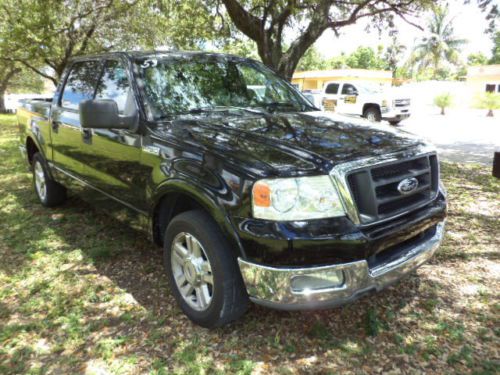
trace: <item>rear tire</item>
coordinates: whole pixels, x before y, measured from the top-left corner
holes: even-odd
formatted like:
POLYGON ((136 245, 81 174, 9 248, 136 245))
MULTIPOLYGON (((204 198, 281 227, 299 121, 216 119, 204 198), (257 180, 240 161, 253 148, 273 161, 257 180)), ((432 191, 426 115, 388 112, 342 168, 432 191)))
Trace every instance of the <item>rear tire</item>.
POLYGON ((33 178, 33 183, 35 191, 42 205, 46 207, 54 207, 60 205, 66 200, 67 196, 66 188, 52 179, 50 176, 45 160, 41 154, 37 152, 33 156, 32 162, 33 178))
POLYGON ((379 109, 375 107, 371 106, 370 105, 363 113, 363 117, 372 122, 380 122, 381 120, 381 114, 379 109))
POLYGON ((249 301, 236 258, 219 228, 210 216, 202 210, 195 210, 182 213, 172 219, 166 231, 164 243, 164 265, 172 292, 176 300, 183 311, 194 323, 206 328, 212 328, 219 327, 237 319, 243 315, 247 309, 249 301))

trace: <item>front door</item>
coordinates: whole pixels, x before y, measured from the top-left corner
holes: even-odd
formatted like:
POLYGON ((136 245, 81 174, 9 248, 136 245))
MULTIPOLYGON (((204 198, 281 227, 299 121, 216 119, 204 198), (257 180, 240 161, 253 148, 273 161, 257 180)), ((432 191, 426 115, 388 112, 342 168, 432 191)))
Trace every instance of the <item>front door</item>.
POLYGON ((342 85, 341 92, 339 97, 338 106, 338 113, 348 114, 359 115, 361 114, 359 107, 358 98, 358 92, 355 86, 349 83, 345 83, 342 85))
MULTIPOLYGON (((93 129, 88 140, 88 146, 84 156, 86 167, 86 179, 103 194, 94 198, 101 200, 98 204, 114 211, 119 216, 131 214, 123 210, 124 206, 130 208, 137 213, 145 213, 148 209, 146 202, 146 180, 149 172, 141 165, 141 136, 134 129, 128 130, 112 129, 93 129), (112 198, 113 202, 108 199, 112 198)), ((104 99, 114 100, 117 104, 120 115, 128 116, 137 111, 137 105, 130 81, 130 77, 125 62, 117 58, 105 60, 103 71, 98 83, 95 96, 95 100, 104 99)))

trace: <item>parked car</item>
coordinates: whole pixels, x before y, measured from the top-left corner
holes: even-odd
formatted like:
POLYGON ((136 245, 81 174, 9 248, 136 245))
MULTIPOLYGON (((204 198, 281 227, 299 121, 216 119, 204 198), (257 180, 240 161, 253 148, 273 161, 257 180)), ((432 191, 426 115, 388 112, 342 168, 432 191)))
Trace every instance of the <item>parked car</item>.
POLYGON ((322 95, 322 110, 337 112, 341 114, 356 115, 361 116, 373 122, 379 122, 386 119, 391 125, 396 125, 403 120, 410 117, 410 108, 411 100, 406 97, 402 97, 391 95, 388 90, 379 85, 362 82, 349 82, 347 81, 341 82, 332 81, 325 83, 322 95))
POLYGON ((317 111, 297 90, 259 62, 233 56, 203 53, 164 53, 130 52, 81 57, 70 62, 51 103, 39 100, 25 101, 17 114, 20 136, 20 148, 33 173, 34 189, 41 203, 49 208, 65 201, 68 189, 113 216, 149 234, 152 241, 163 248, 165 270, 173 295, 188 318, 204 327, 217 327, 239 318, 247 309, 249 300, 269 307, 288 310, 324 308, 345 304, 371 292, 385 288, 427 261, 435 252, 443 236, 446 207, 445 193, 440 183, 438 159, 433 147, 396 129, 361 125, 354 119, 317 111))

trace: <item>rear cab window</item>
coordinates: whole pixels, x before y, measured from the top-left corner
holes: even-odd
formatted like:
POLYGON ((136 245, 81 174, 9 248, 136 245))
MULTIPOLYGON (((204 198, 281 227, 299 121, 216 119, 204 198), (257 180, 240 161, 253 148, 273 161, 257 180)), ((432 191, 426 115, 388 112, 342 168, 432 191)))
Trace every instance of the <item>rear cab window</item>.
POLYGON ((339 89, 339 84, 337 83, 331 83, 329 84, 328 84, 325 90, 325 93, 328 94, 337 94, 339 89))

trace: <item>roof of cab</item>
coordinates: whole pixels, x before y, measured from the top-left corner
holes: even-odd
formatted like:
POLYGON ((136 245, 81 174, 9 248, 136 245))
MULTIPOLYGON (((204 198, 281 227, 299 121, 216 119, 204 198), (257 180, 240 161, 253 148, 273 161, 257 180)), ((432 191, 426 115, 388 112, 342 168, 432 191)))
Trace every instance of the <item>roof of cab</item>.
POLYGON ((99 54, 74 56, 70 61, 83 60, 97 58, 103 58, 121 56, 125 56, 132 59, 135 59, 147 57, 165 57, 169 56, 176 57, 183 57, 206 56, 206 57, 210 56, 224 58, 222 57, 226 57, 242 59, 244 58, 239 56, 228 54, 211 52, 195 51, 162 50, 152 50, 148 51, 118 51, 99 54))

